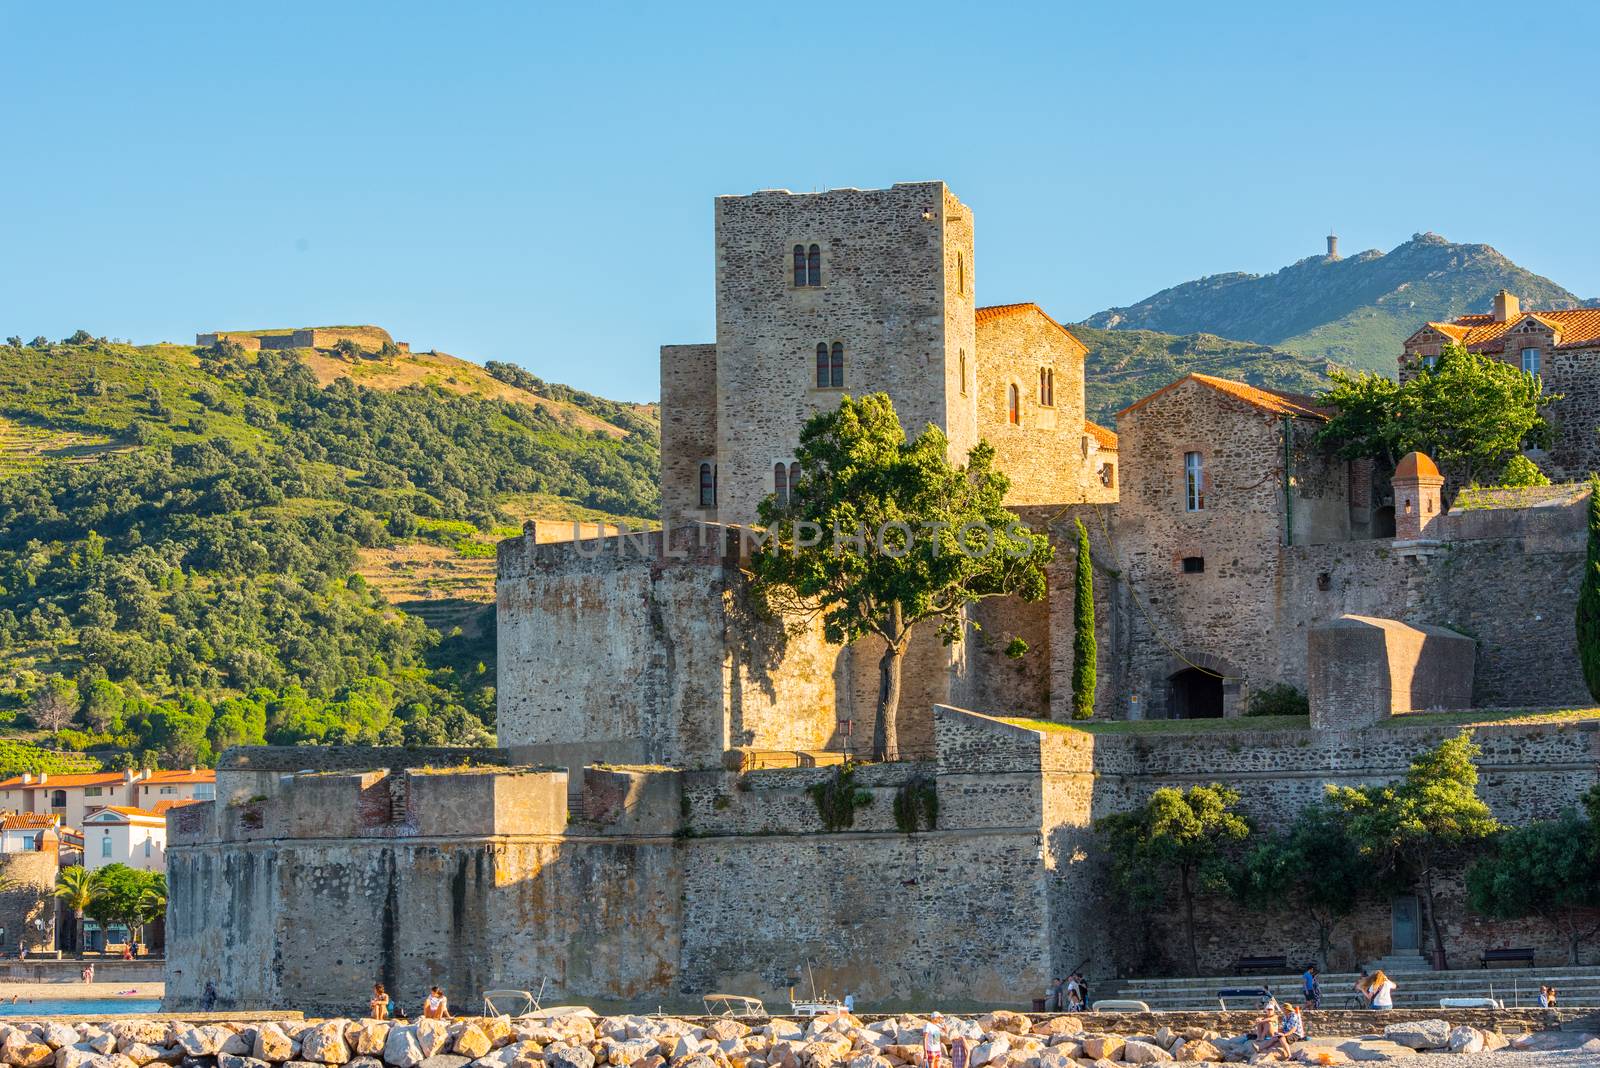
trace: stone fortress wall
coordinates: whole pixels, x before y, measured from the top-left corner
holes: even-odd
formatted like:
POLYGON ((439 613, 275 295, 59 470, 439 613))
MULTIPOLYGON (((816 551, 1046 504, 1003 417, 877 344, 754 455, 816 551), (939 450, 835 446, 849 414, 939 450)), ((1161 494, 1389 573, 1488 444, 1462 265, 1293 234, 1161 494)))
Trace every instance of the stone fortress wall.
POLYGON ((302 349, 306 348, 327 350, 343 339, 354 341, 365 351, 377 353, 386 344, 393 344, 400 352, 410 352, 409 342, 396 342, 386 330, 377 326, 363 325, 264 330, 260 331, 221 331, 196 334, 196 345, 202 347, 215 346, 221 338, 237 343, 249 351, 302 349))
MULTIPOLYGON (((349 750, 317 770, 285 771, 306 759, 294 750, 232 750, 219 769, 219 799, 177 810, 171 820, 168 996, 175 1008, 193 1007, 211 978, 225 1007, 291 1004, 316 1012, 349 1010, 377 978, 408 1005, 437 981, 461 1000, 489 987, 547 987, 547 999, 634 1005, 689 1005, 704 991, 727 987, 775 1000, 811 964, 819 982, 878 1008, 919 1004, 1025 1004, 1053 976, 1088 959, 1102 978, 1130 965, 1140 947, 1120 921, 1088 843, 1091 819, 1136 804, 1156 788, 1226 780, 1241 792, 1246 813, 1271 825, 1320 795, 1325 785, 1390 781, 1453 728, 1392 723, 1360 732, 1285 731, 1258 737, 1101 735, 1034 730, 946 706, 935 713, 936 755, 925 763, 860 767, 853 775, 859 798, 852 827, 827 831, 810 789, 831 782, 838 769, 680 770, 661 767, 591 768, 584 774, 585 816, 569 822, 567 772, 525 767, 404 767, 451 758, 452 754, 349 750), (938 794, 937 828, 907 833, 895 818, 895 797, 920 782, 938 794)), ((1557 728, 1480 726, 1482 794, 1502 819, 1549 818, 1594 783, 1600 729, 1584 721, 1557 728)), ((1225 908, 1204 928, 1204 968, 1224 970, 1252 936, 1227 927, 1225 908)), ((1466 958, 1489 938, 1461 909, 1458 888, 1444 895, 1451 956, 1466 958)), ((1526 924, 1515 935, 1554 961, 1565 951, 1547 932, 1526 924)))

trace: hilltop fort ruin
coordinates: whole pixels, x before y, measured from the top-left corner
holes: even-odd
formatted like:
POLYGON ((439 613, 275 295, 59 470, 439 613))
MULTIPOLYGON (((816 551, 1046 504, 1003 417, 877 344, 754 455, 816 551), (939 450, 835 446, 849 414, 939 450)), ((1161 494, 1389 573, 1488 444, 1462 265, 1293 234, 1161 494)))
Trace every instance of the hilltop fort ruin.
MULTIPOLYGON (((647 1004, 681 1002, 718 987, 772 995, 812 962, 829 985, 874 1003, 1021 1004, 1083 960, 1104 977, 1147 962, 1150 947, 1117 930, 1090 824, 1165 785, 1229 782, 1253 816, 1284 819, 1332 783, 1384 782, 1458 726, 1392 715, 1415 710, 1586 705, 1571 621, 1584 554, 1585 491, 1569 486, 1511 494, 1464 490, 1446 513, 1432 461, 1414 453, 1392 474, 1330 457, 1313 440, 1326 415, 1314 400, 1193 373, 1119 412, 1116 433, 1085 420, 1083 345, 1033 303, 975 306, 974 215, 941 182, 808 194, 773 191, 716 199, 716 341, 662 347, 662 530, 549 545, 531 532, 500 545, 498 751, 232 750, 219 768, 217 802, 178 809, 171 819, 168 999, 193 1007, 212 978, 223 1005, 345 1007, 376 977, 409 1003, 435 981, 466 997, 492 986, 550 986, 558 998, 647 1004), (752 610, 739 533, 766 495, 787 493, 801 423, 848 393, 888 392, 908 429, 939 425, 957 458, 986 438, 1013 483, 1012 508, 1059 547, 1045 602, 987 601, 973 612, 983 631, 951 647, 923 634, 908 654, 898 727, 907 760, 842 770, 871 718, 878 654, 868 641, 843 649, 752 610), (1266 687, 1288 685, 1310 695, 1310 727, 1277 731, 1095 735, 1009 719, 1069 719, 1075 519, 1090 530, 1099 624, 1101 720, 1235 718, 1266 687), (818 793, 850 790, 849 820, 822 814, 818 793), (1020 662, 1003 654, 1017 636, 1030 648, 1020 662)), ((1590 721, 1478 727, 1484 796, 1504 819, 1549 818, 1595 783, 1600 734, 1590 721)), ((1370 901, 1335 950, 1344 964, 1424 949, 1401 941, 1399 899, 1370 901)), ((1206 967, 1255 951, 1251 926, 1218 910, 1200 939, 1206 967)), ((1465 956, 1491 936, 1447 891, 1449 949, 1465 956)), ((1565 951, 1534 925, 1496 924, 1495 931, 1558 959, 1565 951)), ((1311 932, 1277 925, 1290 949, 1309 955, 1311 932)))

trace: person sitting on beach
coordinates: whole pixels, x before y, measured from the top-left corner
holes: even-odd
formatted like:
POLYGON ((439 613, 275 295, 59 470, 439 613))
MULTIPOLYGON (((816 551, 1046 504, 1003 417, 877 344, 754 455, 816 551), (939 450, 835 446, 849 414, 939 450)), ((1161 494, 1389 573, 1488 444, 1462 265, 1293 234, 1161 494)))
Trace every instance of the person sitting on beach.
POLYGON ((1305 1035, 1303 1018, 1297 1006, 1293 1002, 1284 1004, 1282 1018, 1275 1031, 1260 1047, 1260 1051, 1266 1054, 1280 1049, 1286 1058, 1290 1055, 1292 1043, 1303 1039, 1305 1035))
POLYGON ((382 982, 374 983, 372 998, 369 1003, 369 1018, 376 1020, 383 1020, 388 1019, 390 999, 382 982))
POLYGON ((1264 1042, 1276 1035, 1279 1027, 1279 1006, 1275 998, 1268 995, 1261 1005, 1262 1013, 1253 1021, 1251 1037, 1258 1042, 1264 1042))
POLYGON ((436 985, 430 988, 430 992, 424 1003, 423 1014, 425 1018, 434 1019, 445 1019, 450 1018, 447 1000, 440 987, 436 985))

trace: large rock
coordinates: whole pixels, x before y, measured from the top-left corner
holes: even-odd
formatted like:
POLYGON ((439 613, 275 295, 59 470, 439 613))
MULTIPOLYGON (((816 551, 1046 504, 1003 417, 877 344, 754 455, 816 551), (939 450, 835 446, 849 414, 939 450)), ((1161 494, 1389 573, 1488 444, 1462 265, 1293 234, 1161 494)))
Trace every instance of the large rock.
POLYGON ((1175 1060, 1189 1062, 1219 1062, 1224 1059, 1223 1054, 1217 1046, 1201 1038, 1183 1040, 1172 1050, 1175 1060))
POLYGON ((1483 1035, 1478 1029, 1465 1025, 1460 1025, 1451 1029, 1447 1039, 1447 1047, 1452 1053, 1469 1054, 1478 1053, 1484 1051, 1484 1042, 1483 1035))
POLYGON ((595 1068, 595 1056, 588 1050, 580 1046, 560 1046, 546 1049, 543 1056, 544 1063, 552 1068, 595 1068))
POLYGON ((257 1028, 252 1054, 255 1059, 272 1063, 283 1063, 294 1057, 294 1042, 286 1032, 276 1023, 267 1023, 257 1028))
POLYGON ((343 1065, 351 1059, 352 1053, 345 1040, 346 1020, 332 1020, 315 1025, 302 1032, 300 1039, 302 1045, 301 1056, 305 1061, 333 1065, 343 1065))
POLYGON ((455 1035, 452 1044, 452 1052, 470 1059, 476 1059, 489 1053, 493 1046, 488 1035, 477 1025, 469 1022, 455 1035))
POLYGON ((1508 1047, 1510 1043, 1508 1038, 1496 1031, 1482 1031, 1483 1052, 1495 1052, 1508 1047))
POLYGON ((126 1052, 128 1048, 136 1044, 143 1044, 152 1046, 165 1045, 169 1036, 170 1025, 164 1022, 141 1021, 121 1021, 109 1024, 105 1029, 116 1038, 118 1052, 126 1052))
POLYGON ((1132 1064, 1145 1064, 1173 1060, 1172 1054, 1166 1049, 1154 1042, 1131 1039, 1126 1041, 1121 1052, 1121 1058, 1124 1062, 1132 1064))
POLYGON ((182 1029, 178 1035, 178 1045, 186 1055, 194 1057, 214 1056, 221 1052, 225 1043, 234 1034, 229 1029, 216 1025, 207 1025, 198 1027, 182 1029))
POLYGON ((1035 1024, 1032 1028, 1032 1033, 1037 1035, 1051 1037, 1065 1035, 1070 1036, 1078 1034, 1083 1031, 1082 1023, 1079 1017, 1068 1015, 1050 1017, 1035 1024))
POLYGON ((414 1026, 418 1045, 424 1059, 431 1058, 444 1052, 449 1040, 449 1025, 442 1020, 424 1018, 415 1021, 414 1026))
POLYGON ((704 1028, 704 1034, 706 1038, 719 1042, 728 1039, 744 1037, 749 1034, 751 1029, 746 1025, 736 1020, 723 1018, 715 1020, 704 1028))
POLYGON ((142 1068, 154 1062, 163 1061, 167 1058, 166 1047, 137 1042, 130 1045, 120 1052, 142 1068))
POLYGON ((1440 1018, 1386 1025, 1383 1038, 1389 1041, 1417 1050, 1441 1049, 1447 1045, 1451 1029, 1449 1024, 1440 1018))
POLYGON ((1095 1060, 1105 1059, 1116 1060, 1125 1044, 1124 1039, 1119 1036, 1103 1034, 1088 1034, 1082 1039, 1081 1046, 1084 1058, 1095 1060))
POLYGON ((417 1068, 466 1068, 469 1062, 468 1058, 455 1054, 439 1053, 424 1059, 417 1068))
POLYGON ((104 1056, 113 1054, 116 1049, 117 1038, 108 1032, 102 1031, 92 1034, 86 1034, 83 1041, 86 1046, 97 1054, 104 1056))
POLYGON ((76 1044, 79 1040, 79 1035, 75 1028, 53 1021, 46 1021, 43 1026, 40 1039, 56 1049, 76 1044))
POLYGON ((224 1054, 244 1058, 251 1058, 254 1042, 255 1032, 253 1028, 233 1032, 224 1039, 222 1045, 218 1051, 219 1056, 224 1054))
POLYGON ((382 1055, 382 1060, 394 1068, 414 1068, 425 1059, 414 1025, 399 1025, 391 1027, 386 1037, 382 1055))
POLYGON ((969 1055, 969 1062, 970 1068, 980 1068, 984 1065, 1001 1060, 1010 1050, 1011 1044, 1008 1038, 1002 1033, 996 1033, 994 1037, 988 1041, 982 1042, 973 1047, 969 1055))
POLYGON ((269 1068, 268 1063, 252 1057, 240 1056, 223 1052, 217 1056, 217 1068, 269 1068))
POLYGON ((47 1043, 23 1040, 15 1043, 8 1041, 5 1045, 5 1061, 16 1068, 41 1068, 54 1062, 57 1051, 47 1043))
POLYGON ((375 1057, 383 1053, 392 1024, 386 1021, 365 1019, 353 1022, 352 1026, 346 1029, 346 1042, 357 1056, 375 1057))
POLYGON ((80 1043, 63 1047, 57 1050, 54 1057, 55 1068, 83 1068, 90 1061, 99 1056, 85 1044, 80 1043))
POLYGON ((1028 1033, 1032 1028, 1031 1020, 1024 1014, 1006 1010, 997 1010, 979 1018, 978 1023, 988 1033, 1003 1032, 1019 1035, 1028 1033))

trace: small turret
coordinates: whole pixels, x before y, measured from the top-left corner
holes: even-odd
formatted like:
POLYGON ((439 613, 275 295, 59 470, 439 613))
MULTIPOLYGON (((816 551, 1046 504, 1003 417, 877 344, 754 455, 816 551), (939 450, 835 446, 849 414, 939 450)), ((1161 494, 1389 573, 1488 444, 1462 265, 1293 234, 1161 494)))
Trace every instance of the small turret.
POLYGON ((1327 237, 1327 258, 1334 260, 1340 259, 1338 248, 1338 238, 1336 234, 1330 233, 1327 237))
POLYGON ((1395 503, 1395 538, 1401 542, 1429 538, 1441 512, 1441 492, 1444 479, 1436 465, 1427 454, 1413 451, 1402 458, 1395 470, 1392 480, 1395 503))

